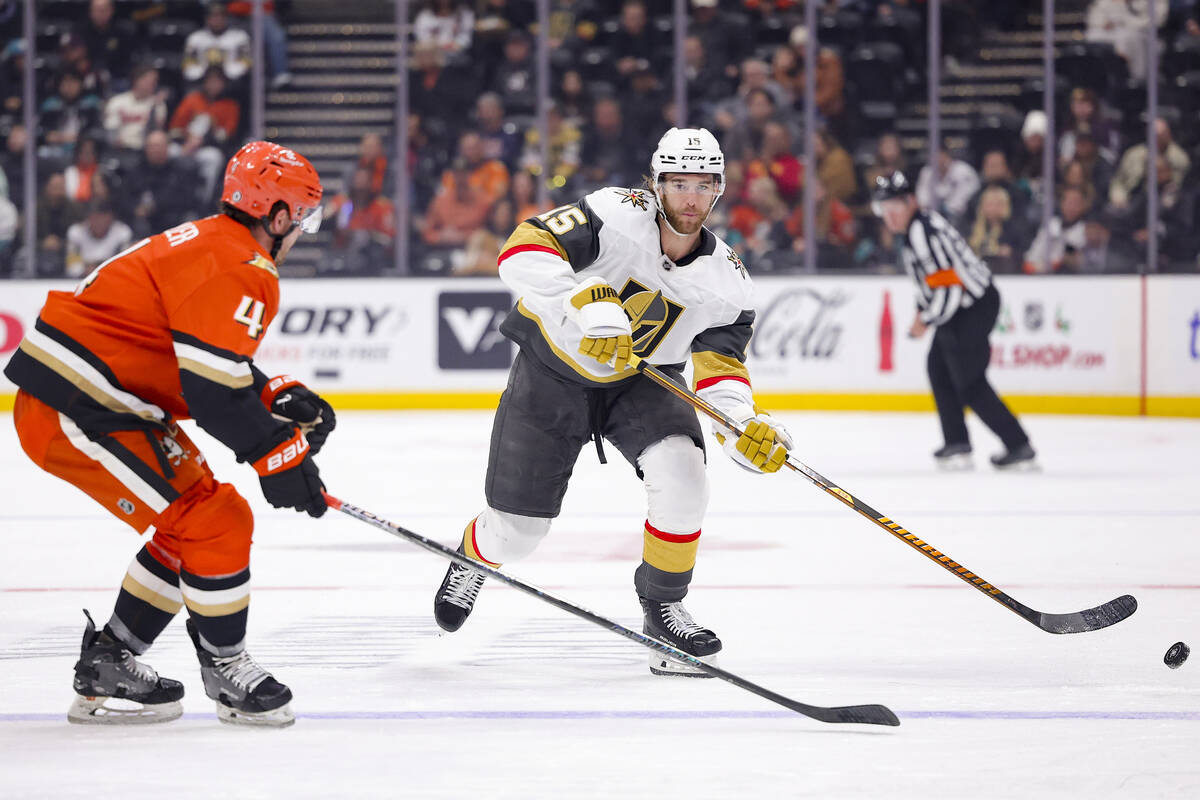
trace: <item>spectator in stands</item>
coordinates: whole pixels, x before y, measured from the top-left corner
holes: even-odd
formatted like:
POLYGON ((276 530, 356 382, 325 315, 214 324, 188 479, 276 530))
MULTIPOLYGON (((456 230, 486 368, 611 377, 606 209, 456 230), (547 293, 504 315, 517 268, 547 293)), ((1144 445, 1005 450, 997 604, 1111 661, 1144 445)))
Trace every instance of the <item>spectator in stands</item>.
POLYGON ((846 150, 834 137, 830 131, 823 128, 817 131, 814 147, 820 184, 829 195, 836 200, 845 203, 856 193, 858 188, 853 159, 846 150))
POLYGON ((587 184, 578 188, 582 192, 607 185, 628 186, 638 186, 641 172, 631 154, 636 152, 640 143, 624 123, 621 105, 614 97, 601 97, 595 102, 590 124, 586 125, 581 150, 581 177, 587 184))
POLYGON ((84 40, 75 33, 67 33, 60 39, 58 74, 69 73, 75 74, 80 80, 85 93, 92 93, 105 98, 110 94, 110 74, 93 63, 84 40))
POLYGON ((591 117, 593 101, 590 93, 583 80, 581 73, 576 69, 568 69, 563 72, 554 98, 561 108, 565 119, 575 125, 582 126, 591 117))
POLYGON ((1060 166, 1075 158, 1076 140, 1081 133, 1089 134, 1097 145, 1101 154, 1106 160, 1113 161, 1118 150, 1119 142, 1116 128, 1108 122, 1101 112, 1099 99, 1093 90, 1078 86, 1071 92, 1070 114, 1063 128, 1063 132, 1059 138, 1058 155, 1060 166))
POLYGON ((1075 188, 1081 191, 1089 208, 1094 208, 1099 195, 1084 165, 1079 161, 1073 159, 1064 166, 1060 183, 1063 188, 1075 188))
POLYGON ((474 101, 474 88, 469 85, 460 70, 447 68, 444 53, 432 42, 414 44, 409 82, 410 108, 420 115, 431 130, 436 129, 436 134, 447 136, 452 142, 463 117, 462 111, 474 101))
POLYGON ((937 154, 937 177, 930 165, 924 166, 919 173, 916 191, 917 200, 921 207, 934 209, 945 216, 953 225, 959 226, 963 220, 969 201, 980 188, 979 177, 975 170, 963 160, 955 158, 944 145, 937 154))
POLYGON ((650 66, 644 66, 634 73, 628 90, 621 93, 620 97, 625 124, 633 132, 638 154, 652 153, 663 131, 675 124, 673 117, 666 126, 664 115, 670 115, 673 105, 656 72, 650 66))
POLYGON ((64 171, 67 195, 72 200, 83 205, 87 204, 92 200, 94 188, 97 180, 103 177, 104 172, 100 165, 100 143, 95 137, 85 136, 79 140, 75 149, 73 161, 64 171))
POLYGON ((68 72, 59 75, 57 91, 42 103, 40 113, 43 147, 39 148, 39 155, 63 162, 71 159, 76 143, 85 132, 98 128, 102 109, 101 99, 92 93, 84 93, 82 83, 76 74, 68 72))
POLYGON ((733 93, 733 84, 719 63, 712 60, 702 38, 698 35, 690 35, 684 41, 684 66, 687 83, 687 95, 689 103, 696 106, 695 118, 702 120, 710 116, 716 104, 733 93))
MULTIPOLYGON (((1112 215, 1114 246, 1132 264, 1146 263, 1146 249, 1151 234, 1146 225, 1150 191, 1157 190, 1159 223, 1157 233, 1159 263, 1149 265, 1150 271, 1157 271, 1173 263, 1190 262, 1195 258, 1197 235, 1193 229, 1194 209, 1194 195, 1184 191, 1183 184, 1169 160, 1160 158, 1157 163, 1156 179, 1153 183, 1145 177, 1129 194, 1129 207, 1112 215)), ((1143 164, 1143 176, 1148 174, 1149 164, 1143 164)))
POLYGON ((217 66, 210 66, 206 71, 201 85, 186 96, 171 117, 168 133, 183 155, 193 159, 203 181, 201 197, 207 199, 214 196, 218 178, 222 175, 233 146, 240 121, 240 107, 237 101, 227 94, 227 83, 223 70, 217 66))
POLYGON ((1014 161, 1014 174, 1019 181, 1023 181, 1030 190, 1030 195, 1036 198, 1040 196, 1040 188, 1043 172, 1043 155, 1048 127, 1048 119, 1042 110, 1032 110, 1027 113, 1021 131, 1021 147, 1014 161))
POLYGON ((500 161, 510 171, 515 169, 520 152, 522 139, 516 125, 505 121, 505 110, 500 96, 493 92, 485 92, 478 97, 475 106, 475 116, 478 135, 482 143, 483 154, 486 159, 500 161))
POLYGON ((719 137, 727 157, 751 160, 761 150, 763 133, 768 122, 778 120, 776 103, 772 94, 764 88, 753 88, 744 97, 744 113, 728 114, 723 111, 718 113, 716 122, 720 132, 719 137))
MULTIPOLYGON (((854 133, 849 109, 846 100, 846 84, 844 64, 838 52, 832 48, 822 47, 817 53, 816 102, 818 115, 829 129, 842 141, 851 141, 854 133)), ((795 26, 789 36, 788 48, 794 53, 795 67, 794 85, 798 87, 796 92, 797 106, 804 107, 805 70, 808 32, 805 26, 795 26)))
POLYGON ((182 66, 184 78, 190 82, 200 82, 209 66, 221 66, 228 81, 236 85, 247 73, 251 64, 251 41, 247 31, 231 27, 226 2, 213 2, 207 8, 205 26, 192 33, 186 38, 182 66))
POLYGON ((1085 215, 1088 210, 1087 200, 1080 189, 1073 187, 1064 187, 1057 214, 1050 219, 1048 226, 1040 227, 1024 258, 1024 271, 1031 274, 1054 272, 1078 272, 1080 255, 1086 246, 1086 224, 1085 215))
MULTIPOLYGON (((536 9, 534 4, 521 0, 478 0, 472 47, 481 63, 494 64, 503 59, 503 49, 510 33, 527 29, 536 22, 536 9)), ((551 9, 551 36, 554 37, 556 8, 551 9)), ((564 0, 569 12, 577 4, 572 0, 564 0)), ((564 5, 563 0, 556 0, 555 6, 564 5)), ((589 33, 595 35, 594 22, 589 33)))
POLYGON ((983 195, 989 187, 1001 186, 1007 192, 1011 217, 1017 225, 1022 225, 1028 220, 1031 213, 1030 195, 1026 186, 1018 183, 1009 166, 1006 152, 1001 149, 993 149, 984 154, 980 174, 982 187, 970 200, 965 216, 965 221, 969 226, 978 219, 978 207, 983 195))
MULTIPOLYGON (((820 262, 823 267, 843 268, 851 265, 850 249, 857 239, 857 228, 852 211, 841 201, 831 196, 818 178, 814 186, 816 205, 815 221, 816 233, 815 242, 820 252, 820 262)), ((799 266, 806 247, 811 243, 804 229, 804 210, 802 204, 794 208, 785 221, 784 230, 790 238, 790 253, 788 258, 779 258, 779 266, 799 266)))
POLYGON ((391 265, 395 233, 395 211, 391 201, 374 189, 374 176, 368 168, 358 168, 352 177, 349 191, 334 196, 326 211, 326 215, 332 222, 334 231, 333 246, 343 270, 360 273, 377 273, 383 265, 391 265))
MULTIPOLYGON (((487 157, 482 139, 477 132, 468 131, 460 137, 458 145, 458 156, 461 161, 461 168, 466 170, 468 186, 471 192, 478 194, 488 206, 507 194, 509 187, 510 174, 502 161, 487 157)), ((457 179, 457 168, 453 168, 442 174, 442 186, 449 189, 457 179)))
POLYGON ((67 197, 65 180, 62 173, 53 173, 48 178, 38 201, 36 212, 36 228, 38 240, 38 255, 36 261, 36 277, 56 277, 62 274, 64 266, 67 231, 82 215, 81 207, 67 197))
POLYGON ((7 118, 14 120, 22 118, 23 112, 23 83, 26 45, 22 39, 13 39, 6 44, 0 54, 0 123, 7 118))
POLYGON ((580 151, 582 135, 577 127, 566 122, 556 105, 551 104, 546 113, 549 137, 549 170, 543 168, 539 131, 535 125, 526 132, 525 146, 521 159, 521 167, 536 177, 542 177, 553 198, 560 199, 573 190, 569 183, 580 165, 580 151))
POLYGON ((803 67, 797 61, 796 52, 789 47, 780 47, 775 48, 770 62, 771 78, 774 84, 780 87, 783 98, 783 105, 790 107, 794 105, 798 99, 803 97, 804 86, 801 80, 803 76, 803 67))
POLYGON ((874 186, 876 178, 880 176, 891 176, 895 171, 906 172, 907 168, 907 162, 902 149, 900 138, 894 133, 884 133, 877 140, 873 162, 865 168, 863 176, 867 186, 874 186))
POLYGON ((1019 271, 1022 256, 1027 246, 1022 221, 1015 215, 1010 190, 1002 183, 996 182, 983 189, 978 201, 974 217, 969 229, 967 240, 973 251, 985 260, 991 270, 996 273, 1013 273, 1019 271))
POLYGON ((774 181, 764 176, 748 180, 746 193, 748 202, 754 213, 746 221, 753 220, 753 227, 741 230, 745 236, 744 246, 751 264, 760 264, 763 268, 768 268, 767 255, 774 252, 790 253, 794 238, 786 228, 785 223, 789 215, 789 208, 779 195, 774 181))
POLYGON ((663 66, 663 58, 665 54, 648 22, 648 14, 645 2, 641 0, 625 0, 621 7, 619 19, 619 27, 609 40, 612 61, 619 76, 628 80, 638 71, 645 68, 658 69, 663 66))
POLYGON ((1086 37, 1089 41, 1113 44, 1114 50, 1128 62, 1130 76, 1138 80, 1145 80, 1147 72, 1147 32, 1152 24, 1156 28, 1161 27, 1167 17, 1170 2, 1159 2, 1156 9, 1157 17, 1152 23, 1149 15, 1149 4, 1142 0, 1092 0, 1087 13, 1086 37))
POLYGON ((370 189, 375 194, 390 197, 392 193, 392 179, 389 158, 385 150, 382 135, 375 133, 366 133, 361 138, 359 148, 358 157, 354 164, 344 175, 343 185, 348 186, 352 185, 356 171, 365 170, 370 174, 370 189))
POLYGON ((1107 198, 1114 171, 1113 162, 1102 156, 1099 148, 1089 132, 1080 130, 1076 135, 1074 157, 1068 167, 1072 164, 1079 164, 1083 170, 1087 181, 1094 189, 1096 198, 1107 198))
POLYGON ((413 28, 416 42, 432 42, 450 58, 466 54, 471 46, 475 17, 473 9, 460 0, 428 0, 427 4, 417 13, 413 28))
POLYGON ((500 199, 493 205, 483 226, 471 233, 467 240, 465 254, 460 267, 454 271, 456 275, 489 275, 493 276, 498 274, 498 257, 501 247, 520 221, 515 216, 513 203, 508 197, 500 199))
POLYGON ((130 22, 116 19, 113 0, 90 0, 87 18, 75 25, 75 32, 83 42, 91 62, 99 69, 104 70, 115 79, 122 79, 128 75, 135 46, 135 30, 130 22))
POLYGON ((19 214, 15 205, 6 197, 0 196, 0 276, 9 276, 12 271, 12 263, 17 237, 19 214))
POLYGON ((120 216, 129 221, 137 237, 151 235, 181 223, 197 210, 200 202, 197 191, 199 180, 191 160, 183 156, 171 158, 169 154, 169 140, 165 131, 152 131, 146 135, 142 156, 128 170, 124 178, 122 193, 128 209, 120 216))
POLYGON ((77 278, 88 274, 101 263, 127 248, 133 241, 132 230, 123 222, 116 220, 113 207, 108 201, 98 200, 89 204, 87 218, 70 226, 66 235, 67 249, 65 263, 65 277, 77 278))
POLYGON ((775 188, 783 202, 790 206, 794 205, 800 198, 800 188, 802 183, 803 167, 792 151, 792 139, 790 131, 786 125, 777 121, 769 121, 764 125, 761 146, 755 156, 746 161, 746 169, 747 179, 752 181, 760 177, 770 178, 775 184, 775 188))
POLYGON ((536 75, 531 42, 527 33, 515 30, 509 34, 504 47, 504 59, 492 73, 491 89, 500 95, 507 111, 512 114, 531 115, 535 112, 536 102, 536 75))
MULTIPOLYGON (((1125 152, 1111 181, 1109 189, 1109 202, 1116 210, 1124 210, 1131 206, 1131 194, 1145 180, 1148 150, 1147 143, 1141 143, 1130 148, 1125 152)), ((1177 185, 1182 185, 1191 163, 1188 154, 1174 141, 1170 127, 1166 120, 1161 117, 1156 120, 1155 125, 1159 160, 1164 160, 1169 166, 1173 182, 1177 185)))
POLYGON ((141 152, 146 144, 147 134, 152 131, 163 131, 166 121, 165 91, 158 89, 158 72, 148 65, 140 65, 133 70, 131 89, 111 97, 105 106, 103 124, 112 145, 128 152, 141 152))
POLYGON ((510 194, 515 210, 516 220, 522 221, 538 215, 547 209, 540 206, 537 201, 536 192, 536 185, 531 174, 526 171, 517 171, 512 176, 510 194))
POLYGON ((739 66, 751 50, 753 39, 743 18, 719 9, 719 0, 692 0, 692 12, 688 32, 700 39, 707 64, 722 66, 725 79, 730 85, 739 78, 739 66))
POLYGON ((455 160, 425 216, 421 231, 422 238, 427 244, 436 246, 463 247, 472 233, 484 224, 492 203, 483 193, 473 190, 470 185, 471 171, 462 157, 455 160))
MULTIPOLYGON (((279 88, 288 84, 292 78, 289 66, 286 34, 275 13, 275 3, 271 0, 264 0, 263 5, 263 37, 266 60, 266 74, 273 88, 279 88)), ((248 0, 240 0, 228 4, 229 13, 246 21, 246 29, 252 25, 253 3, 248 0)))
POLYGON ((26 142, 26 132, 24 126, 18 124, 13 126, 6 137, 4 150, 0 154, 0 168, 6 176, 10 187, 9 198, 20 212, 24 207, 24 177, 25 173, 24 158, 24 150, 26 142))

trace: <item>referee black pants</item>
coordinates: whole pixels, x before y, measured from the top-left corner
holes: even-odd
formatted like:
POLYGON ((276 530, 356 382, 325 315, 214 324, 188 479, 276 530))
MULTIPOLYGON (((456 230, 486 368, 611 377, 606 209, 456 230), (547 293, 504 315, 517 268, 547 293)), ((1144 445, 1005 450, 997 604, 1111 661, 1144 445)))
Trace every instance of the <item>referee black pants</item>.
POLYGON ((965 408, 970 407, 987 426, 998 436, 1009 451, 1028 443, 1028 437, 1016 418, 987 380, 986 371, 991 355, 989 336, 999 313, 999 294, 993 284, 970 308, 960 308, 948 322, 936 328, 927 362, 928 373, 946 444, 970 444, 964 414, 965 408))

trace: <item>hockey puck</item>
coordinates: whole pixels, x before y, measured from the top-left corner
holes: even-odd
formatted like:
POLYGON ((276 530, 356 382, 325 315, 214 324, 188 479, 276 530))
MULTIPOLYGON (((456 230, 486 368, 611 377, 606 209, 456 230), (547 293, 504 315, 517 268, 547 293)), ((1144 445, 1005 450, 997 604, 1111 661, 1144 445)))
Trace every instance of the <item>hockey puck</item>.
POLYGON ((1183 642, 1177 642, 1169 648, 1164 657, 1164 662, 1170 669, 1176 669, 1182 665, 1187 659, 1190 653, 1189 647, 1183 642))

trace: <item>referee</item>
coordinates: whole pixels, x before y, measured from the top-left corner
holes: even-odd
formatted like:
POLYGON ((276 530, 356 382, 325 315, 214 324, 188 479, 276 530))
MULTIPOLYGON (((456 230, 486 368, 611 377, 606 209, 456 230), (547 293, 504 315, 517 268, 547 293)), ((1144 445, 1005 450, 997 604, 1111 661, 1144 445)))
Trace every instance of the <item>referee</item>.
POLYGON ((1034 469, 1036 456, 1025 430, 985 377, 992 350, 988 340, 999 313, 999 294, 983 261, 972 251, 959 233, 937 212, 919 209, 912 187, 901 172, 876 178, 872 209, 899 240, 903 265, 917 285, 917 313, 908 335, 917 339, 931 326, 936 328, 926 364, 945 442, 934 454, 937 464, 944 469, 968 469, 972 466, 970 441, 963 413, 968 405, 1003 442, 1006 451, 990 458, 997 469, 1034 469))

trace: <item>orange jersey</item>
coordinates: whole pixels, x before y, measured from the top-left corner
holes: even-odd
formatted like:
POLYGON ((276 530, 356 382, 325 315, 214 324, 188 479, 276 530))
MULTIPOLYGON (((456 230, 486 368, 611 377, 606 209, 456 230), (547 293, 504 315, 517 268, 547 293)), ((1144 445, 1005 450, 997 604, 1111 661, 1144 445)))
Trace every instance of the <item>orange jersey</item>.
POLYGON ((96 268, 73 292, 50 292, 36 323, 4 371, 15 384, 92 432, 163 427, 172 418, 194 417, 203 427, 241 455, 255 450, 279 428, 259 399, 254 384, 262 382, 250 360, 279 307, 278 277, 273 261, 245 227, 225 215, 220 215, 184 224, 141 241, 96 268))

